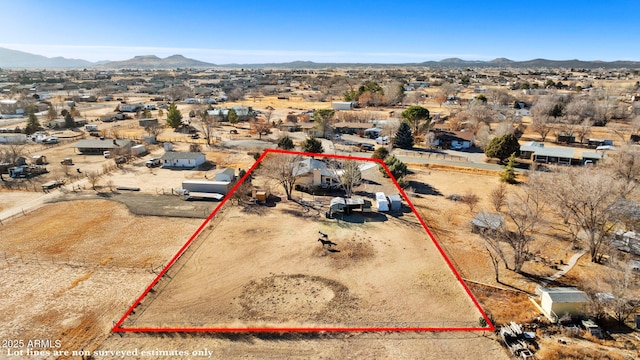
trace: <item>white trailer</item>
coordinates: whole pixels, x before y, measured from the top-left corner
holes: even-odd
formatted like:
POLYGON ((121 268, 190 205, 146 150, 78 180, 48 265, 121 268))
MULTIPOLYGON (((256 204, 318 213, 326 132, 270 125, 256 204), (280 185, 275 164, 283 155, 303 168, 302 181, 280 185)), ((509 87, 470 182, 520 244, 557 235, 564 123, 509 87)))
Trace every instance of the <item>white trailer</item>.
POLYGON ((131 155, 134 156, 142 156, 146 154, 147 152, 145 145, 139 144, 141 145, 136 145, 131 147, 131 155))
POLYGON ((381 212, 385 212, 389 211, 389 203, 387 198, 383 192, 378 192, 374 195, 376 195, 376 206, 378 211, 381 212))
POLYGON ((84 125, 85 131, 94 132, 98 131, 98 125, 94 124, 86 124, 84 125))
POLYGON ((232 187, 232 183, 228 181, 219 181, 197 180, 184 180, 182 183, 182 189, 186 190, 190 193, 215 193, 224 195, 228 194, 232 187))

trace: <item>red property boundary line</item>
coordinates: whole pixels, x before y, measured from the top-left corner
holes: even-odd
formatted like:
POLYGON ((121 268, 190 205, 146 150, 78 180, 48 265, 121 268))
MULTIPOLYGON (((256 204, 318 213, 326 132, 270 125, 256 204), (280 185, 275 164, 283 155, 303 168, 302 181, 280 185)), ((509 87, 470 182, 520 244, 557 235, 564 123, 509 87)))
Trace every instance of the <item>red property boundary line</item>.
POLYGON ((140 333, 184 332, 199 333, 291 333, 334 332, 425 332, 448 331, 494 331, 495 327, 471 292, 418 212, 383 161, 379 159, 341 155, 321 154, 291 151, 276 149, 266 149, 245 174, 205 220, 156 277, 128 309, 112 329, 112 332, 123 333, 129 332, 140 333), (268 153, 275 153, 291 155, 295 155, 376 162, 383 167, 425 230, 455 276, 487 324, 487 327, 472 327, 466 328, 444 327, 413 328, 407 327, 361 327, 351 328, 347 327, 289 328, 125 328, 121 327, 125 320, 135 309, 158 282, 184 253, 204 228, 213 218, 231 196, 265 157, 268 153))

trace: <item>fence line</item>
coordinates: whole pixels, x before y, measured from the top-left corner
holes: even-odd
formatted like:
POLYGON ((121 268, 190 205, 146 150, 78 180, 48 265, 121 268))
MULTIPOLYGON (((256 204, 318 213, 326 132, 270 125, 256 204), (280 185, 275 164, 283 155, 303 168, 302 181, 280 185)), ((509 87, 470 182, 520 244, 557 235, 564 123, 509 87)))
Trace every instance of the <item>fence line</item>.
POLYGON ((444 153, 440 153, 427 151, 427 152, 416 151, 398 150, 393 150, 397 155, 404 156, 434 159, 450 160, 455 161, 465 162, 469 162, 468 157, 465 157, 456 155, 452 155, 444 153))

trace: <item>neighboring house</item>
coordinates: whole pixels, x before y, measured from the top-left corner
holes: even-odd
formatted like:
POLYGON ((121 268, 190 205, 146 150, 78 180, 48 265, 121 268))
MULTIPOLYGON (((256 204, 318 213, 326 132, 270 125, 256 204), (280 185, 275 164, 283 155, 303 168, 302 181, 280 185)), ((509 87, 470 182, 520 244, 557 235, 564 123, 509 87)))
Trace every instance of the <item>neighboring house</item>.
POLYGON ((124 139, 123 140, 109 139, 102 140, 96 139, 97 140, 89 139, 82 139, 72 146, 77 149, 77 151, 83 154, 103 155, 105 151, 112 151, 116 149, 127 149, 129 152, 133 145, 133 141, 124 139))
POLYGON ((300 131, 300 124, 291 122, 284 122, 278 125, 278 129, 281 131, 294 132, 300 131))
POLYGON ((299 124, 300 128, 300 130, 310 137, 319 137, 322 135, 322 131, 319 129, 317 129, 315 123, 311 122, 309 123, 303 123, 299 124))
POLYGON ((0 114, 10 115, 14 115, 18 114, 18 110, 21 108, 21 104, 16 100, 0 100, 0 114))
POLYGON ((535 152, 540 149, 544 147, 544 145, 545 144, 534 141, 530 141, 520 146, 520 158, 523 159, 531 160, 532 157, 535 152))
POLYGON ((539 288, 541 303, 541 307, 545 315, 553 322, 557 322, 558 318, 566 314, 573 316, 579 316, 585 314, 590 303, 590 298, 585 292, 581 291, 574 287, 560 287, 558 288, 539 288))
POLYGON ((8 133, 0 133, 0 144, 20 144, 26 142, 27 138, 28 137, 24 134, 8 133))
MULTIPOLYGON (((55 129, 60 128, 64 128, 66 127, 66 123, 64 118, 60 118, 53 120, 48 123, 48 126, 55 129)), ((74 117, 74 123, 76 127, 77 127, 83 126, 89 122, 86 119, 78 117, 74 117)))
POLYGON ((319 160, 308 158, 297 163, 294 168, 293 175, 298 178, 297 183, 301 185, 326 186, 330 186, 337 185, 338 183, 335 178, 335 174, 327 168, 327 164, 319 160))
POLYGON ((205 154, 198 152, 166 152, 161 158, 163 168, 195 168, 205 163, 206 159, 205 154))
POLYGON ((432 144, 437 147, 445 148, 470 149, 474 144, 474 136, 472 132, 464 131, 433 131, 434 135, 434 139, 432 144))
POLYGON ((371 124, 365 123, 343 122, 339 122, 334 124, 333 129, 334 127, 334 133, 351 134, 356 134, 361 131, 363 132, 370 128, 371 124))
POLYGON ((558 148, 560 147, 551 148, 541 147, 534 152, 533 157, 533 161, 541 163, 559 164, 566 165, 571 165, 574 158, 574 149, 568 148, 558 148))

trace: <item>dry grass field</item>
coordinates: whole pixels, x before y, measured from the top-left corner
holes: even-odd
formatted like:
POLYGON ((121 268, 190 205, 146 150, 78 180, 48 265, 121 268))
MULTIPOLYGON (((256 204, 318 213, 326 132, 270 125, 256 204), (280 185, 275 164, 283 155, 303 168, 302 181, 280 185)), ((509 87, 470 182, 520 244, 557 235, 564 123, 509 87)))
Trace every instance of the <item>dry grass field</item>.
POLYGON ((219 224, 202 239, 198 239, 173 267, 167 284, 160 282, 157 290, 136 311, 135 320, 122 327, 149 328, 202 328, 251 327, 288 328, 349 327, 353 328, 408 327, 431 328, 440 327, 475 328, 481 315, 412 213, 396 217, 375 212, 369 215, 353 214, 343 221, 328 219, 314 210, 306 214, 300 205, 289 201, 248 213, 239 207, 228 207, 219 224), (331 241, 337 244, 330 251, 318 241, 319 231, 326 233, 331 241))

